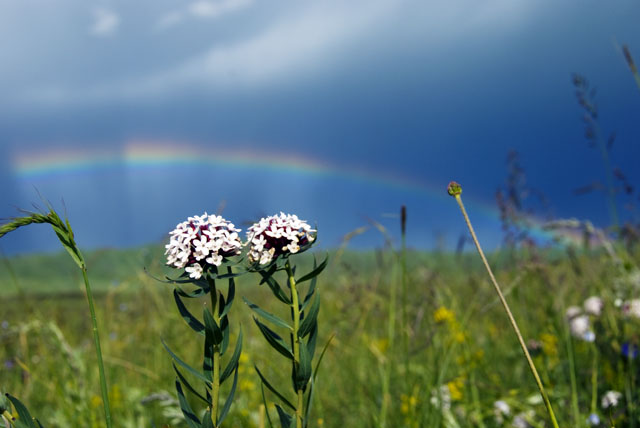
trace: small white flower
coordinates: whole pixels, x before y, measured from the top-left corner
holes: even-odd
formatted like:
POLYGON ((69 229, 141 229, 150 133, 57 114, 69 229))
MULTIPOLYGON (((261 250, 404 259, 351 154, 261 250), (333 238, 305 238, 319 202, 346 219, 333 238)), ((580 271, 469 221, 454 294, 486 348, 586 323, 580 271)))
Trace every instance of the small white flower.
POLYGON ((640 318, 640 299, 632 299, 632 300, 624 302, 622 306, 622 310, 624 314, 624 315, 629 316, 635 318, 640 318))
POLYGON ((604 410, 610 407, 617 407, 622 396, 621 392, 611 390, 606 392, 603 396, 601 400, 601 405, 604 410))
POLYGON ((493 410, 494 416, 496 423, 501 424, 504 422, 505 417, 509 417, 511 411, 510 406, 504 400, 499 400, 494 402, 493 406, 493 410))
POLYGON ((451 398, 450 391, 447 385, 443 385, 438 389, 433 389, 431 394, 430 403, 434 406, 443 410, 450 410, 451 406, 451 398))
POLYGON ((586 313, 597 317, 600 316, 603 308, 603 302, 601 298, 597 296, 591 296, 585 300, 583 305, 586 313))
POLYGON ((510 415, 510 406, 506 402, 502 400, 497 400, 499 401, 494 402, 494 410, 499 413, 506 416, 510 415))
POLYGON ((309 247, 315 239, 314 231, 306 222, 301 220, 295 215, 288 215, 280 212, 280 215, 276 215, 264 218, 250 227, 247 232, 248 242, 250 246, 249 253, 249 260, 252 262, 257 262, 261 265, 268 264, 280 255, 297 253, 309 247))
POLYGON ((514 428, 530 428, 531 426, 527 420, 527 419, 531 417, 530 412, 529 413, 521 412, 515 416, 513 420, 512 425, 514 428))
POLYGON ((573 318, 569 320, 570 331, 573 336, 577 338, 584 339, 586 334, 591 331, 589 319, 588 315, 580 315, 573 318))
POLYGON ((185 271, 190 274, 189 276, 194 279, 198 279, 202 276, 203 270, 202 266, 201 265, 196 263, 185 268, 185 271))

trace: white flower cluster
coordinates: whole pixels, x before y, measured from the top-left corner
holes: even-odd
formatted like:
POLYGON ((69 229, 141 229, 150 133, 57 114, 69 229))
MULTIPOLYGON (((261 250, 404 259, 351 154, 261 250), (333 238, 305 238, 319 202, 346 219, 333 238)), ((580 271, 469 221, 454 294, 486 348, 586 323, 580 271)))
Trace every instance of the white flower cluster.
POLYGON ((310 244, 315 240, 314 231, 305 221, 301 220, 295 215, 285 214, 281 212, 281 214, 263 218, 248 229, 247 235, 250 246, 249 255, 249 259, 252 263, 257 261, 261 265, 267 264, 276 258, 280 255, 289 253, 294 254, 310 244))
POLYGON ((582 313, 582 309, 576 306, 572 306, 567 309, 565 314, 568 322, 571 334, 575 337, 590 342, 595 341, 595 333, 592 331, 590 323, 589 315, 582 313))
POLYGON ((189 273, 191 278, 197 279, 202 276, 204 265, 220 266, 224 258, 241 253, 242 243, 239 238, 238 233, 241 229, 236 229, 232 223, 226 221, 223 217, 204 213, 204 215, 191 217, 176 226, 170 234, 170 242, 166 246, 167 264, 177 268, 183 268, 189 273))

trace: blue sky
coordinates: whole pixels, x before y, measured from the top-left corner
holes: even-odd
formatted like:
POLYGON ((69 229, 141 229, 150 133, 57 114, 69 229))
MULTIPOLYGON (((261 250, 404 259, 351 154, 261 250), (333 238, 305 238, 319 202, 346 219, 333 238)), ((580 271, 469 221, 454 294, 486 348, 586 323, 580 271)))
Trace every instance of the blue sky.
MULTIPOLYGON (((431 248, 441 237, 451 247, 465 230, 454 203, 443 196, 446 185, 452 179, 461 182, 480 236, 492 247, 501 239, 495 206, 495 191, 505 180, 507 151, 517 149, 529 184, 545 193, 556 217, 576 217, 607 225, 607 203, 600 192, 576 197, 572 190, 604 177, 600 155, 587 145, 570 75, 581 72, 596 89, 602 133, 617 132, 611 160, 636 184, 638 179, 640 95, 620 49, 625 43, 640 63, 639 3, 635 1, 459 1, 386 0, 303 2, 259 2, 254 0, 184 1, 0 1, 0 186, 0 217, 7 218, 38 199, 35 187, 60 210, 66 208, 81 245, 88 247, 127 246, 160 241, 184 216, 216 211, 224 202, 224 215, 238 224, 283 210, 297 213, 320 228, 320 246, 335 247, 343 235, 375 218, 396 233, 400 204, 408 205, 410 245, 431 248), (190 165, 137 166, 122 160, 104 168, 97 164, 40 175, 20 172, 19 160, 77 152, 118 156, 136 142, 210 150, 231 150, 308 160, 343 173, 315 175, 292 169, 190 165), (374 180, 377 174, 417 184, 404 186, 374 180), (348 171, 366 171, 365 180, 348 171)), ((48 230, 34 228, 3 237, 0 248, 5 253, 56 249, 56 242, 48 230)), ((373 231, 354 240, 354 246, 378 246, 383 239, 373 231)), ((620 211, 630 218, 620 198, 620 211)))

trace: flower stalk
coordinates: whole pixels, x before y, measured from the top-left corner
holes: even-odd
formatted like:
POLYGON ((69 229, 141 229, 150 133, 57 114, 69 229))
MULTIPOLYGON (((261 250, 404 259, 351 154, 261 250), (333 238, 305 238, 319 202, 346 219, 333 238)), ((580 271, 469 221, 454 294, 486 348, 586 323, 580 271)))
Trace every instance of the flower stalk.
MULTIPOLYGON (((301 364, 300 355, 300 339, 298 334, 300 326, 300 310, 298 292, 296 286, 295 278, 289 262, 288 260, 285 266, 288 278, 291 294, 293 317, 293 342, 294 364, 294 371, 296 364, 299 368, 301 364)), ((303 399, 303 391, 300 387, 296 392, 297 396, 296 417, 296 428, 302 428, 303 424, 303 408, 304 404, 303 399)))
POLYGON ((461 186, 455 182, 450 182, 447 189, 450 196, 453 196, 458 204, 471 235, 477 250, 488 273, 492 283, 506 312, 512 327, 517 337, 531 372, 535 380, 554 428, 559 428, 558 424, 550 402, 538 373, 533 362, 518 326, 507 302, 485 256, 460 196, 462 192, 461 186))

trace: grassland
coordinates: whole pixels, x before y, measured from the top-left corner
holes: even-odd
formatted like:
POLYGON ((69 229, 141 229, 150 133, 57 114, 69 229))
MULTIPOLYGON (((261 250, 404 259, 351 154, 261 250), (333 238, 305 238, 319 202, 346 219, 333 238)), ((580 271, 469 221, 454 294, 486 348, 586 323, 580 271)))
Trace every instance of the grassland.
MULTIPOLYGON (((405 281, 396 251, 331 253, 331 264, 318 280, 322 304, 319 319, 321 343, 335 334, 322 366, 312 414, 316 427, 446 427, 549 426, 544 408, 515 338, 476 255, 408 251, 405 281), (509 414, 498 414, 493 404, 499 399, 509 404, 509 414)), ((637 406, 637 360, 628 350, 637 346, 639 320, 615 304, 617 299, 627 302, 637 295, 640 279, 637 254, 624 251, 624 263, 616 265, 605 251, 542 250, 495 253, 489 256, 515 313, 556 410, 560 426, 585 427, 590 414, 597 414, 603 427, 615 419, 620 427, 640 424, 637 406), (602 315, 590 319, 597 340, 589 342, 572 337, 564 314, 568 306, 579 305, 589 296, 599 296, 605 301, 602 315), (601 397, 608 390, 622 391, 623 401, 615 408, 601 409, 601 397)), ((96 364, 81 277, 66 253, 5 258, 0 269, 0 389, 19 397, 47 427, 100 427, 104 425, 96 364)), ((143 271, 161 277, 165 271, 161 247, 151 246, 137 249, 92 251, 85 254, 96 298, 115 427, 185 427, 175 394, 171 359, 161 345, 161 337, 186 360, 199 365, 203 346, 189 331, 174 305, 171 286, 158 282, 143 271)), ((236 334, 241 325, 245 338, 237 394, 226 427, 259 427, 264 421, 260 384, 252 366, 257 363, 276 384, 288 380, 272 366, 277 354, 266 346, 240 298, 232 309, 231 318, 236 334)), ((270 291, 252 275, 239 278, 237 293, 277 313, 270 291)), ((302 268, 311 264, 311 253, 295 258, 302 268)), ((191 302, 195 312, 202 302, 191 302)))

